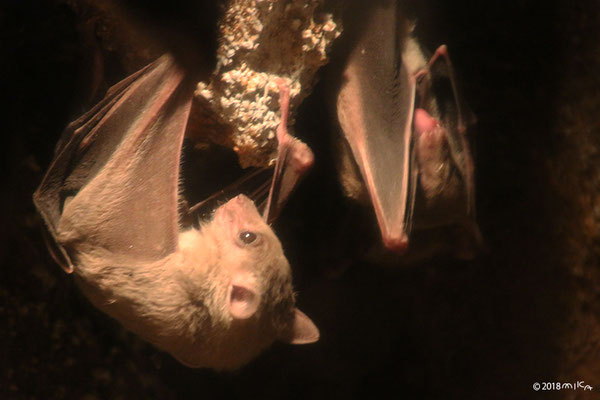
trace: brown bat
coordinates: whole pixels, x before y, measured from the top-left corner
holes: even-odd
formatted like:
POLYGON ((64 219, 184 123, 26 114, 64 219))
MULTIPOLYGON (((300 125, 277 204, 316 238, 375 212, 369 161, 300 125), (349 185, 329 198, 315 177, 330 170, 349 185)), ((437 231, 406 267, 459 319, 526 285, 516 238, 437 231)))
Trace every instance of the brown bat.
POLYGON ((181 151, 195 84, 170 56, 166 55, 112 87, 98 105, 68 126, 57 148, 55 158, 34 197, 35 205, 45 221, 65 270, 74 273, 77 284, 94 305, 121 322, 124 326, 191 367, 207 367, 217 369, 234 369, 246 363, 277 339, 291 343, 309 343, 318 340, 319 332, 310 319, 296 308, 289 264, 278 239, 248 198, 240 195, 219 206, 210 220, 202 222, 199 229, 184 229, 180 223, 180 210, 183 204, 180 186, 181 151))
POLYGON ((359 197, 364 184, 374 207, 384 245, 389 249, 399 252, 407 251, 411 228, 431 228, 453 224, 464 225, 478 239, 478 232, 475 222, 473 164, 466 136, 466 127, 473 120, 459 97, 451 64, 445 46, 440 47, 428 63, 418 43, 412 36, 412 26, 400 13, 395 1, 373 2, 361 18, 362 26, 345 65, 342 83, 337 96, 337 113, 340 126, 362 178, 358 177, 347 156, 342 161, 342 180, 348 194, 359 197))

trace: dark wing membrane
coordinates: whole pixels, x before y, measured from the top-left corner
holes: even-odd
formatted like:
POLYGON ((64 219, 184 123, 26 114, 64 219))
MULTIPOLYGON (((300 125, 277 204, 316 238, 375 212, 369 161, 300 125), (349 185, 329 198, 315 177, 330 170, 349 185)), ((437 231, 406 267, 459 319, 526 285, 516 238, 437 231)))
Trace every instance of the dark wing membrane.
POLYGON ((338 119, 358 165, 374 206, 384 242, 388 248, 399 250, 405 249, 408 243, 408 234, 414 198, 414 173, 410 169, 412 154, 412 122, 415 93, 415 81, 409 74, 402 60, 402 49, 403 33, 398 25, 395 2, 388 2, 372 8, 356 46, 349 57, 342 86, 337 101, 338 119))
POLYGON ((146 259, 162 257, 176 249, 178 224, 177 196, 181 147, 190 108, 193 89, 184 78, 184 74, 171 57, 167 55, 112 87, 100 103, 68 127, 57 149, 56 156, 34 197, 35 204, 64 255, 68 257, 59 240, 61 230, 68 221, 67 228, 85 235, 86 244, 102 247, 111 252, 146 259))

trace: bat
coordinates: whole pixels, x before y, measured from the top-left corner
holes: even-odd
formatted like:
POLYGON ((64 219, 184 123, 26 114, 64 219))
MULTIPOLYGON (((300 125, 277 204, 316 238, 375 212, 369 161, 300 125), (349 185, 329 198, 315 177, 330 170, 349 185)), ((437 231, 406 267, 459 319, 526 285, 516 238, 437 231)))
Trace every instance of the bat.
POLYGON ((55 157, 34 196, 34 202, 48 229, 57 258, 68 273, 73 272, 76 283, 94 305, 155 346, 167 352, 187 366, 229 370, 243 366, 276 340, 297 344, 315 342, 319 337, 319 331, 311 320, 295 306, 290 267, 278 239, 249 198, 241 194, 220 205, 209 220, 201 222, 199 229, 183 227, 180 221, 184 202, 180 187, 181 152, 195 83, 170 55, 165 56, 113 86, 96 106, 68 126, 57 146, 55 157))
POLYGON ((349 150, 343 148, 342 179, 346 192, 359 198, 366 191, 374 208, 385 248, 404 254, 408 248, 411 229, 426 229, 453 224, 464 226, 477 238, 478 232, 474 219, 475 214, 473 164, 466 135, 466 128, 473 120, 457 91, 456 82, 446 47, 442 45, 428 62, 412 33, 413 26, 402 17, 396 1, 383 1, 372 4, 361 16, 360 25, 344 67, 342 81, 336 100, 336 110, 339 124, 349 150), (348 158, 355 160, 357 168, 352 166, 348 158))
POLYGON ((283 206, 300 179, 305 175, 312 166, 314 162, 314 156, 312 150, 304 143, 289 134, 287 130, 287 125, 289 110, 289 89, 281 79, 278 83, 280 94, 281 120, 277 130, 278 148, 278 155, 276 161, 275 169, 264 214, 266 220, 270 223, 276 219, 283 206))
MULTIPOLYGON (((287 129, 290 99, 289 88, 283 79, 278 79, 277 84, 279 89, 281 118, 276 133, 277 143, 278 143, 273 176, 270 182, 270 186, 263 184, 253 191, 251 196, 263 210, 263 217, 269 225, 276 219, 295 188, 302 177, 307 173, 314 163, 314 155, 310 147, 289 133, 287 129)), ((215 200, 220 198, 228 193, 239 191, 245 183, 254 179, 268 168, 259 168, 225 188, 190 208, 189 213, 194 214, 215 200)))

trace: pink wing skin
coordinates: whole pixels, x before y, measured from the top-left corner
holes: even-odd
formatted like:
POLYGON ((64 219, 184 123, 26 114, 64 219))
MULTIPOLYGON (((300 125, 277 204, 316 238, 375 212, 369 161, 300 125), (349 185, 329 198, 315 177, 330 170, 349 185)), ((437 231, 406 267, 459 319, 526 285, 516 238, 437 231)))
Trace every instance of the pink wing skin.
POLYGON ((87 113, 67 127, 48 172, 34 195, 34 201, 50 232, 65 257, 67 272, 73 271, 67 247, 80 240, 89 245, 101 247, 114 254, 141 261, 156 260, 174 251, 177 246, 178 222, 178 195, 180 154, 193 92, 193 82, 186 81, 184 72, 170 56, 166 55, 112 87, 102 101, 87 113), (60 242, 65 233, 72 235, 72 243, 60 242))
POLYGON ((278 154, 277 159, 265 210, 263 215, 267 223, 271 223, 276 219, 288 198, 300 179, 303 177, 313 164, 314 160, 314 156, 310 148, 304 143, 289 134, 287 126, 289 111, 289 89, 282 81, 278 82, 280 94, 281 120, 277 130, 278 148, 278 154))
POLYGON ((344 81, 337 98, 337 111, 339 123, 359 168, 374 207, 384 244, 388 249, 403 253, 407 248, 413 207, 416 171, 411 170, 412 150, 412 122, 415 94, 415 80, 408 72, 402 58, 401 28, 398 24, 395 1, 373 7, 365 18, 364 29, 351 53, 344 71, 344 81))

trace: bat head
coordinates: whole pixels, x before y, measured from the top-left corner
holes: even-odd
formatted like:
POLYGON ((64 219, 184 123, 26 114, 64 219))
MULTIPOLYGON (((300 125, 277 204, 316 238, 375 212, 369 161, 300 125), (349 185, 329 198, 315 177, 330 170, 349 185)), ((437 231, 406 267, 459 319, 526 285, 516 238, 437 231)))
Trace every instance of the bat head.
POLYGON ((243 343, 245 350, 254 347, 257 353, 277 339, 290 343, 299 344, 315 342, 319 337, 319 331, 311 320, 303 313, 295 307, 295 298, 292 283, 291 269, 278 239, 270 227, 266 224, 252 201, 243 195, 239 195, 217 209, 213 219, 202 231, 216 241, 219 249, 219 263, 220 273, 227 288, 221 291, 225 296, 224 302, 220 307, 229 323, 228 327, 233 341, 243 343))

